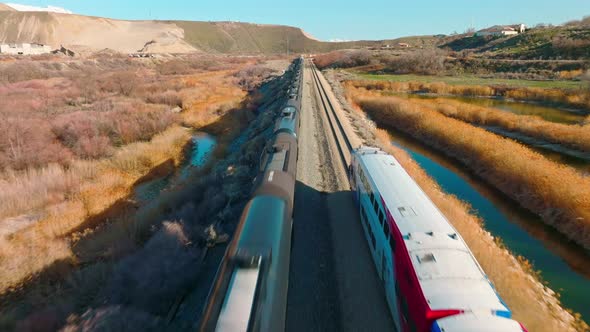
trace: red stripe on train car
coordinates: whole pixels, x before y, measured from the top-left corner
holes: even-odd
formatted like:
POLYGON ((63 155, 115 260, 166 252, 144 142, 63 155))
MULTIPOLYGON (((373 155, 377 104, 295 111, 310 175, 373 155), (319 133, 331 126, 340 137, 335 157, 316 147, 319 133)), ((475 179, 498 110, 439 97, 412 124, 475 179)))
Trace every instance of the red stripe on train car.
POLYGON ((392 256, 395 260, 395 278, 401 292, 405 298, 411 321, 405 318, 403 303, 404 300, 399 295, 397 300, 400 315, 403 319, 401 323, 403 331, 421 331, 426 332, 430 331, 432 323, 437 320, 446 317, 462 313, 462 310, 454 309, 432 310, 429 306, 423 292, 415 270, 411 261, 410 255, 400 230, 397 226, 397 223, 388 208, 381 195, 379 195, 382 205, 386 212, 387 219, 390 229, 391 236, 395 236, 396 247, 392 252, 392 256), (412 324, 415 328, 415 330, 410 327, 412 324))

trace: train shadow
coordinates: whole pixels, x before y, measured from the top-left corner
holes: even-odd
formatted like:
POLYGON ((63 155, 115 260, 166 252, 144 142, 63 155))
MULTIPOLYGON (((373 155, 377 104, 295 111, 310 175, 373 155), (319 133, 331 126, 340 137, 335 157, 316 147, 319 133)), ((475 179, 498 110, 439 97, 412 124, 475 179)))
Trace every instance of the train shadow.
POLYGON ((386 302, 382 284, 372 259, 369 247, 365 239, 357 207, 350 191, 326 192, 320 191, 298 180, 295 194, 292 249, 291 256, 286 331, 328 331, 393 330, 393 324, 386 302))

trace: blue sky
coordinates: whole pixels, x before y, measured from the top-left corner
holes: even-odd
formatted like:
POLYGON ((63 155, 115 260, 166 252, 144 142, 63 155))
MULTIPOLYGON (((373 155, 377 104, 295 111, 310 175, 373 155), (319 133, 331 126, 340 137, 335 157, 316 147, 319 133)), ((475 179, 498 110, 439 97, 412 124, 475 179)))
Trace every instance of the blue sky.
POLYGON ((270 0, 191 0, 168 0, 164 1, 150 0, 21 0, 7 0, 9 2, 40 6, 59 6, 80 14, 123 19, 176 19, 214 21, 225 20, 297 26, 302 28, 312 35, 323 40, 335 40, 381 39, 412 35, 463 32, 473 24, 477 29, 496 24, 523 23, 530 25, 545 23, 559 24, 574 19, 578 19, 590 14, 590 0, 415 0, 339 0, 294 0, 290 1, 270 0))

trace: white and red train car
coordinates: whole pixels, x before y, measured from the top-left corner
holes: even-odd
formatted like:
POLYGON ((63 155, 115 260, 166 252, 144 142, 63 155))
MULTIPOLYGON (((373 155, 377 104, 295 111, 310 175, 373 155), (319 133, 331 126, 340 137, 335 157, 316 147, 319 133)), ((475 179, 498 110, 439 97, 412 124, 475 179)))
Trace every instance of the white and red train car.
POLYGON ((349 173, 352 189, 360 211, 362 225, 379 275, 384 285, 387 301, 398 331, 421 332, 492 331, 527 331, 521 324, 511 319, 511 312, 502 301, 484 272, 461 237, 435 205, 403 168, 394 157, 376 148, 362 147, 353 152, 349 173))

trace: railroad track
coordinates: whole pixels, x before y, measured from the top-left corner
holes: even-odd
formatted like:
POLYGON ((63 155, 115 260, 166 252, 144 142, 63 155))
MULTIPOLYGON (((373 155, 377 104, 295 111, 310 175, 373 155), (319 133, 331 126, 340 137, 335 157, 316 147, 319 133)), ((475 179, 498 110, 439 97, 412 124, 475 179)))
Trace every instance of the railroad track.
POLYGON ((338 151, 346 170, 351 161, 351 151, 358 146, 351 141, 351 134, 347 133, 342 123, 342 121, 332 102, 328 96, 326 89, 319 76, 318 71, 312 61, 308 61, 311 68, 312 76, 312 81, 315 88, 320 99, 321 105, 325 112, 333 135, 335 139, 338 151))

